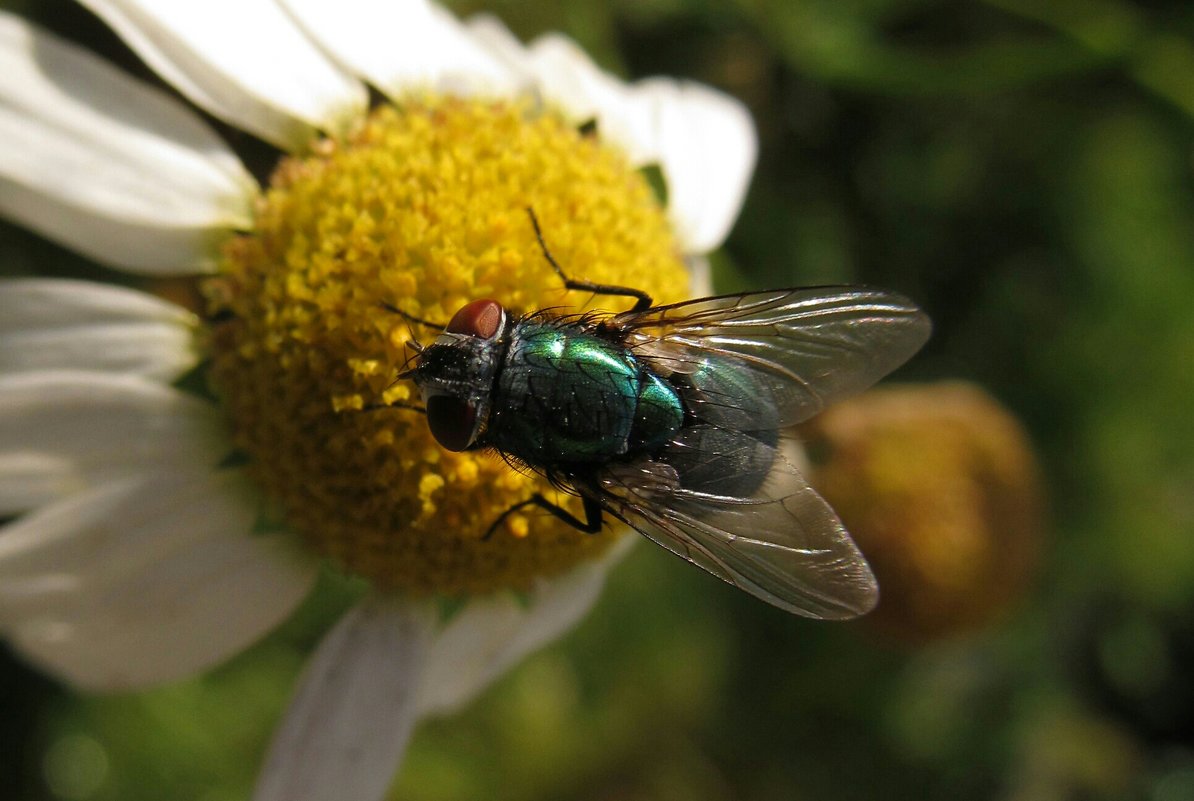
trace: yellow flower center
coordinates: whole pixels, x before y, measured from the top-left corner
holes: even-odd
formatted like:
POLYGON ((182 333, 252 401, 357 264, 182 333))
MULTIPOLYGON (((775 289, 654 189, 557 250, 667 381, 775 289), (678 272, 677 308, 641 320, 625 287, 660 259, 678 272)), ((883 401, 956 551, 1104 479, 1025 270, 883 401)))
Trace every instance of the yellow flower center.
MULTIPOLYGON (((431 439, 424 416, 409 409, 376 407, 419 400, 410 383, 395 378, 412 354, 411 339, 428 343, 437 333, 387 310, 386 303, 424 320, 445 323, 459 307, 480 297, 496 298, 515 314, 551 307, 626 309, 627 300, 566 291, 540 251, 525 209, 533 208, 553 254, 572 278, 642 288, 663 303, 684 297, 688 278, 662 209, 648 185, 619 152, 527 102, 487 102, 421 97, 376 110, 342 141, 321 141, 309 156, 284 159, 258 207, 254 231, 228 242, 220 274, 204 285, 213 316, 211 377, 254 475, 292 527, 322 554, 382 587, 415 595, 477 593, 504 587, 525 588, 534 577, 556 573, 607 548, 616 533, 583 534, 540 512, 514 514, 488 539, 483 537, 501 513, 536 491, 557 495, 541 478, 517 473, 494 454, 445 452, 431 439)), ((579 503, 561 494, 558 500, 579 514, 579 503)))

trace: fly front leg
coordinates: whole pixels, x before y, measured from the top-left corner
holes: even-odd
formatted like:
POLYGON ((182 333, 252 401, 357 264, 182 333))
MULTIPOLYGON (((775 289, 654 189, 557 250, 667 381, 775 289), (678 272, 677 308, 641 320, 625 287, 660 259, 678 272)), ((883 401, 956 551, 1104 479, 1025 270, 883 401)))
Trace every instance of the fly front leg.
POLYGON ((445 324, 429 321, 405 312, 394 305, 385 301, 379 301, 379 305, 392 313, 398 315, 411 322, 436 330, 442 331, 446 328, 445 324))
POLYGON ((513 513, 528 506, 537 506, 563 522, 584 533, 595 534, 601 531, 603 521, 602 516, 603 510, 600 504, 589 498, 582 498, 585 520, 581 520, 559 505, 550 501, 539 492, 529 498, 510 507, 497 517, 482 539, 487 541, 502 523, 513 513))
POLYGON ((599 284, 593 282, 573 280, 567 276, 551 254, 547 247, 534 211, 528 207, 527 211, 543 255, 550 265, 563 281, 566 289, 590 291, 596 294, 618 297, 632 297, 637 300, 631 311, 637 312, 642 311, 652 306, 653 298, 643 290, 623 286, 599 284))
POLYGON ((425 407, 421 405, 402 401, 397 401, 390 403, 375 403, 365 404, 359 411, 373 411, 395 409, 404 409, 414 411, 421 414, 426 415, 427 412, 425 407))

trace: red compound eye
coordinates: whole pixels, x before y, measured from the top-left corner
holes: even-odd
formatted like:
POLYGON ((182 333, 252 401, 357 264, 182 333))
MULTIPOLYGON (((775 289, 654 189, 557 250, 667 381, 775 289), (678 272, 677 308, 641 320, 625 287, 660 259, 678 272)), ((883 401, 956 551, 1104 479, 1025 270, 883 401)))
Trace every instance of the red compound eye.
POLYGON ((434 437, 441 446, 449 451, 460 452, 467 449, 471 441, 476 423, 476 409, 472 404, 449 395, 436 395, 427 400, 427 415, 428 425, 434 437))
POLYGON ((500 303, 491 299, 481 299, 469 303, 458 310, 447 325, 445 330, 450 333, 464 334, 485 339, 490 339, 500 332, 505 318, 505 312, 500 303))

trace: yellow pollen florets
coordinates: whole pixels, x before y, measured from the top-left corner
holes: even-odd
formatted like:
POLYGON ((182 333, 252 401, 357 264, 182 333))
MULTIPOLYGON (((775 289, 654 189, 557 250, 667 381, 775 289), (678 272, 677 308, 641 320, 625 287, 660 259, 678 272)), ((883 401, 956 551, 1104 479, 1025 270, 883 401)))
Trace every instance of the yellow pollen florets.
MULTIPOLYGON (((408 409, 379 407, 420 400, 410 383, 395 378, 412 353, 409 341, 429 342, 436 334, 385 309, 387 303, 421 319, 445 323, 465 302, 494 297, 516 314, 549 307, 626 309, 626 300, 566 291, 539 249, 525 209, 534 209, 553 254, 572 277, 597 283, 638 286, 663 303, 683 298, 688 280, 664 214, 647 183, 617 151, 529 103, 415 98, 376 110, 345 141, 321 141, 309 156, 284 159, 258 207, 255 230, 226 244, 221 273, 204 285, 213 316, 211 377, 253 474, 293 527, 319 552, 378 585, 415 595, 477 593, 504 587, 525 588, 535 576, 556 573, 607 548, 615 534, 585 535, 542 513, 514 514, 488 540, 483 537, 501 513, 538 490, 556 496, 542 479, 517 473, 495 455, 445 452, 431 438, 423 415, 408 409)), ((580 504, 560 495, 576 514, 580 504)))

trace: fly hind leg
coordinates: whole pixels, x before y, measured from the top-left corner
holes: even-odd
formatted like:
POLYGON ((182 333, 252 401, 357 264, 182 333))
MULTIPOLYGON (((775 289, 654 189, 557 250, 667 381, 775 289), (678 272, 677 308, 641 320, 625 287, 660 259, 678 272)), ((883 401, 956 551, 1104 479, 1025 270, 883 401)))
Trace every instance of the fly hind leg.
POLYGON ((636 299, 635 305, 630 311, 639 312, 652 306, 653 298, 643 290, 623 286, 599 284, 591 282, 570 279, 564 272, 550 252, 546 245, 539 223, 533 209, 528 207, 527 212, 529 216, 539 245, 546 260, 563 281, 566 288, 570 290, 583 290, 603 295, 618 297, 632 297, 636 299))
POLYGON ((540 493, 535 493, 531 497, 508 508, 497 517, 484 535, 483 540, 490 539, 502 523, 513 513, 528 506, 536 506, 579 531, 589 534, 600 533, 603 522, 601 505, 588 497, 582 499, 585 519, 581 520, 562 507, 550 501, 540 493))

